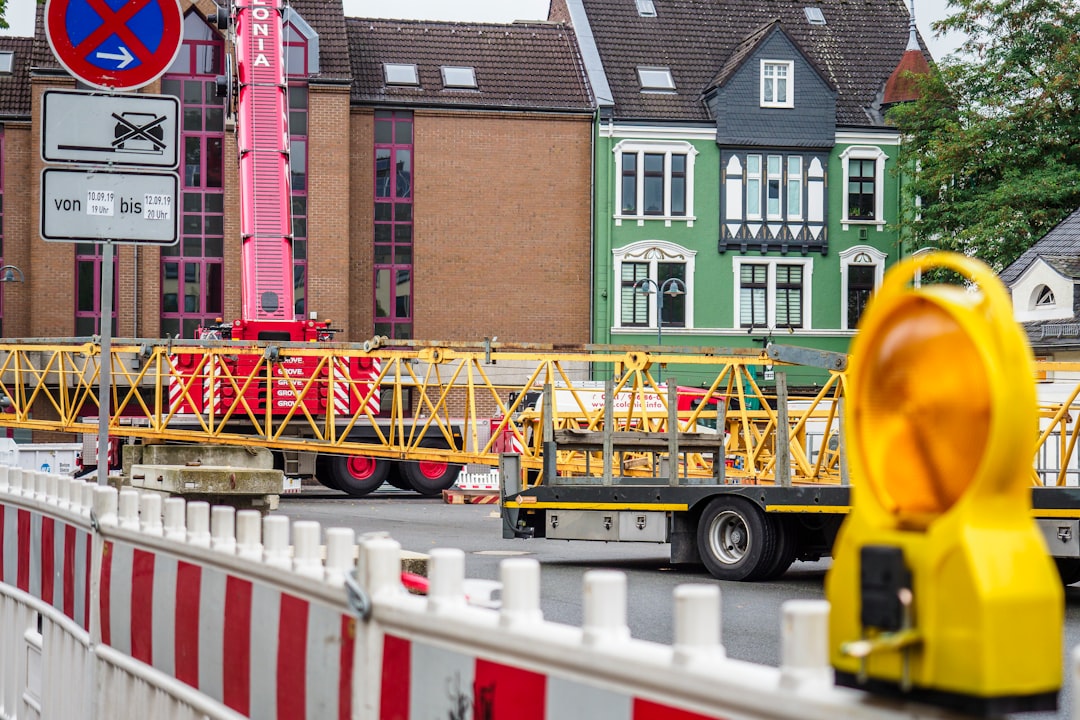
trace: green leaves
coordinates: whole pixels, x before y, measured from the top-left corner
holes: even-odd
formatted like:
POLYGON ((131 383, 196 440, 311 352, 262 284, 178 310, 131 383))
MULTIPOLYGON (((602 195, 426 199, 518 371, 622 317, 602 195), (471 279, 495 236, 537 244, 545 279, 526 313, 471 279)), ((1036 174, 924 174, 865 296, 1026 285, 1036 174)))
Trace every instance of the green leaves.
POLYGON ((958 30, 969 35, 961 55, 949 57, 933 76, 920 78, 921 100, 891 109, 889 118, 905 135, 900 161, 905 170, 903 231, 910 250, 933 245, 975 255, 1000 270, 1080 204, 1080 82, 1080 0, 950 0, 955 14, 935 25, 936 30, 958 30))

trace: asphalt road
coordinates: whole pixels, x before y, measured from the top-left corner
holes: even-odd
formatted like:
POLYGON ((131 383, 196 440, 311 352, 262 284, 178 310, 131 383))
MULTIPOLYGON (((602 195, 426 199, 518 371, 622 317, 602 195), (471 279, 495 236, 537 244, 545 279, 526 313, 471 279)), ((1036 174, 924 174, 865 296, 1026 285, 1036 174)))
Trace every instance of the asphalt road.
MULTIPOLYGON (((774 666, 779 665, 781 604, 788 599, 821 599, 828 560, 815 563, 796 563, 780 580, 761 583, 719 582, 703 570, 669 564, 667 545, 544 540, 503 539, 497 505, 447 505, 438 498, 423 498, 408 492, 380 492, 362 499, 351 499, 330 491, 325 495, 284 498, 279 511, 296 520, 316 520, 326 527, 350 527, 358 533, 387 532, 407 550, 425 553, 437 547, 461 548, 466 554, 466 573, 469 578, 498 579, 498 562, 512 556, 534 557, 541 563, 541 606, 546 620, 573 625, 582 623, 582 574, 591 569, 617 569, 628 576, 628 623, 633 637, 669 645, 673 636, 672 590, 681 583, 719 584, 722 598, 722 640, 729 657, 774 666)), ((1065 653, 1080 644, 1080 585, 1066 588, 1066 618, 1065 653)), ((1072 697, 1070 686, 1062 693, 1060 712, 1016 715, 1027 720, 1067 719, 1072 697)), ((1065 664, 1067 684, 1071 674, 1065 664)))

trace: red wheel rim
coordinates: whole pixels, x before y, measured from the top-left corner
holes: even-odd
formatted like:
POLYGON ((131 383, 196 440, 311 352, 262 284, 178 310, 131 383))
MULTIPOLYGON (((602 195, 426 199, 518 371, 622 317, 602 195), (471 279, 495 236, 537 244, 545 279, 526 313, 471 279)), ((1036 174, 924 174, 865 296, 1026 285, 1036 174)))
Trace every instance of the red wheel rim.
POLYGON ((365 480, 373 476, 377 466, 377 462, 374 458, 358 456, 351 456, 348 461, 347 468, 350 475, 357 480, 365 480))
POLYGON ((446 462, 425 461, 420 461, 418 464, 420 473, 427 479, 435 480, 441 478, 446 472, 448 465, 446 462))

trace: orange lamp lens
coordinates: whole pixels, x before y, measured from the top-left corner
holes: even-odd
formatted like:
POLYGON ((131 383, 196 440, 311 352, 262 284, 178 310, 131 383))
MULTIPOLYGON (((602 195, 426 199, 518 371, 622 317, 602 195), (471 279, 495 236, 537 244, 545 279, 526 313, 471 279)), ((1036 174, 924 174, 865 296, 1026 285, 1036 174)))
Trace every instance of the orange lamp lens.
POLYGON ((914 517, 940 514, 952 507, 974 479, 988 439, 991 408, 991 390, 980 353, 967 333, 949 311, 923 297, 913 297, 882 322, 862 358, 864 377, 875 378, 871 385, 860 388, 855 418, 862 457, 866 460, 870 484, 885 509, 898 515, 914 517))

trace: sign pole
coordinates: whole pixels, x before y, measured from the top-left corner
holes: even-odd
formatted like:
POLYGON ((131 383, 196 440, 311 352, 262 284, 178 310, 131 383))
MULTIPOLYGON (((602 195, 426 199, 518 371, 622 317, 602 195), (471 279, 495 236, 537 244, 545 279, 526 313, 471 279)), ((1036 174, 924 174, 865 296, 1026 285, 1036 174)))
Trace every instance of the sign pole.
POLYGON ((102 252, 100 313, 99 411, 98 430, 98 458, 97 473, 99 485, 107 485, 109 474, 109 438, 108 431, 110 420, 111 382, 111 352, 113 301, 113 268, 114 246, 112 240, 106 240, 101 244, 102 252))

